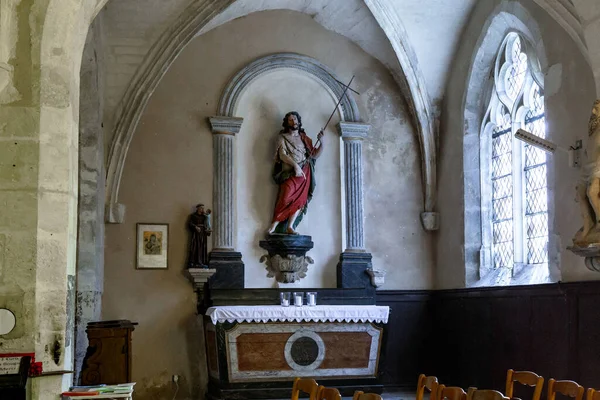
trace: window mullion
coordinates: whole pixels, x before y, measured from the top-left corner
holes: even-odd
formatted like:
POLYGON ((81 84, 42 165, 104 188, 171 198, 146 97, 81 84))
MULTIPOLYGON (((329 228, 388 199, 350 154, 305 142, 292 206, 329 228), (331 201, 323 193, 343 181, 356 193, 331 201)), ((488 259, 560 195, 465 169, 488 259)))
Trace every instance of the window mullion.
POLYGON ((525 240, 524 221, 524 203, 525 199, 524 184, 524 151, 522 142, 515 138, 514 134, 518 128, 519 124, 513 123, 512 141, 513 149, 513 207, 513 226, 514 260, 514 264, 520 264, 524 262, 524 244, 525 240))

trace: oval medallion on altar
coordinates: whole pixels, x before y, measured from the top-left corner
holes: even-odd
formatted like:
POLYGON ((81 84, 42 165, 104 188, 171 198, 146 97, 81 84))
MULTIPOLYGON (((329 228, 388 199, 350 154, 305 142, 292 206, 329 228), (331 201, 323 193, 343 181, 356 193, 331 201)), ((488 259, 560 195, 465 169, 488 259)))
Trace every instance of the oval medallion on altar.
POLYGON ((297 371, 308 371, 316 369, 320 366, 325 357, 325 345, 321 337, 314 331, 306 329, 300 329, 290 336, 286 343, 284 351, 284 356, 287 363, 291 368, 297 371))

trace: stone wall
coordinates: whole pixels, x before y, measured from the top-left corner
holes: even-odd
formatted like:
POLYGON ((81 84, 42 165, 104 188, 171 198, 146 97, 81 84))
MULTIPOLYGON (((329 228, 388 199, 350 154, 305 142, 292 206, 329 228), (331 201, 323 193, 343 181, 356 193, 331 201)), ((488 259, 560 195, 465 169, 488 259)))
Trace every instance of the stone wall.
MULTIPOLYGON (((0 307, 7 307, 15 312, 17 327, 1 339, 2 352, 35 352, 36 361, 42 362, 44 372, 71 370, 73 366, 75 299, 75 286, 77 183, 79 91, 79 70, 86 35, 97 6, 95 1, 88 2, 17 0, 0 4, 3 21, 0 31, 0 92, 0 203, 4 207, 0 217, 0 307)), ((29 395, 35 399, 51 399, 68 387, 72 380, 72 374, 55 374, 31 380, 29 395)))
POLYGON ((103 46, 102 17, 98 16, 90 27, 82 59, 80 83, 81 87, 79 125, 79 187, 78 210, 77 262, 76 308, 75 323, 75 381, 78 381, 88 342, 86 332, 87 322, 101 320, 101 300, 104 284, 104 208, 105 184, 104 153, 103 110, 104 78, 102 66, 103 62, 103 46))

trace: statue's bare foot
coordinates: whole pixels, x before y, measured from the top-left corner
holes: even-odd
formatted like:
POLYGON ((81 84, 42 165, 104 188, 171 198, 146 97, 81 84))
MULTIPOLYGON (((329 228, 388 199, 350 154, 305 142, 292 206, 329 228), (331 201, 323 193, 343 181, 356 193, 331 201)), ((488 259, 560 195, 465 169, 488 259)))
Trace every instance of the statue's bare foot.
POLYGON ((286 231, 287 234, 298 235, 300 234, 292 228, 290 227, 288 227, 286 231))
POLYGON ((273 222, 271 226, 267 229, 266 234, 268 235, 272 235, 275 231, 278 224, 278 222, 273 222))

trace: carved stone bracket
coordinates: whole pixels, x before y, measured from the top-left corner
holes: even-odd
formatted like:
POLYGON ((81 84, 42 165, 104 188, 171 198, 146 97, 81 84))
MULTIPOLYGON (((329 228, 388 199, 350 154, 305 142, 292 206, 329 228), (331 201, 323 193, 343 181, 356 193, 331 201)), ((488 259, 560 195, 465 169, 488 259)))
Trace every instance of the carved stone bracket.
POLYGON ((576 246, 569 246, 567 249, 571 251, 578 256, 585 257, 585 266, 591 271, 596 272, 600 272, 600 244, 592 244, 584 247, 576 246))
POLYGON ((314 263, 313 259, 305 255, 314 245, 310 236, 300 235, 294 235, 277 234, 273 235, 269 235, 266 240, 260 241, 259 245, 269 252, 260 258, 261 263, 265 262, 268 273, 266 277, 274 277, 278 283, 293 283, 305 277, 308 269, 308 265, 314 263))
POLYGON ((212 268, 188 268, 187 273, 188 277, 192 283, 195 291, 200 291, 204 290, 204 285, 208 280, 211 277, 216 273, 216 269, 212 268))
POLYGON ((435 231, 439 229, 439 221, 440 217, 438 212, 422 212, 421 215, 421 220, 423 227, 426 231, 435 231))
POLYGON ((375 287, 377 288, 383 286, 385 279, 386 271, 382 270, 375 270, 371 268, 370 268, 366 270, 367 274, 371 277, 371 284, 375 287))
POLYGON ((284 257, 283 257, 278 254, 271 256, 267 254, 260 258, 261 263, 266 262, 267 276, 268 278, 275 277, 276 281, 282 283, 293 283, 305 277, 308 270, 308 265, 314 263, 314 260, 308 256, 297 256, 290 254, 284 257))
POLYGON ((124 222, 126 207, 124 204, 118 203, 111 203, 106 206, 105 214, 105 218, 108 223, 115 223, 120 224, 124 222))

